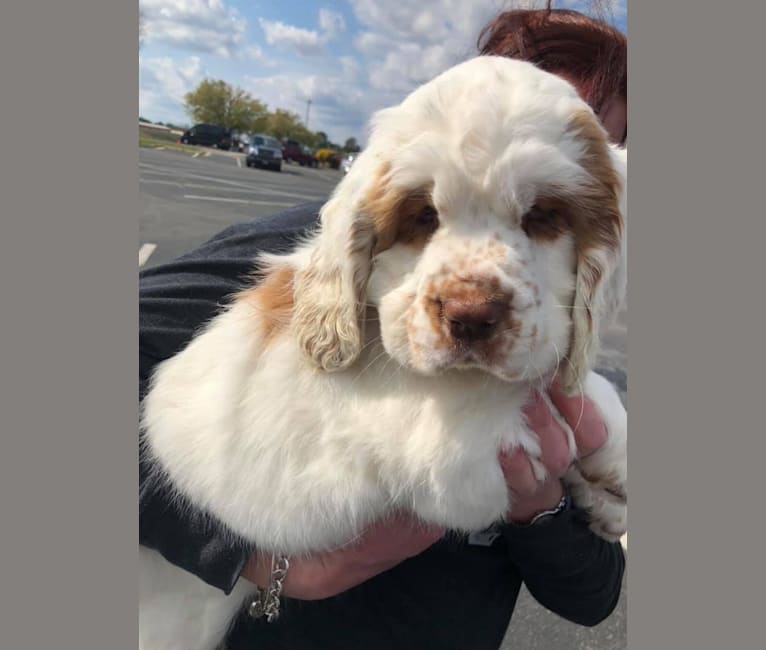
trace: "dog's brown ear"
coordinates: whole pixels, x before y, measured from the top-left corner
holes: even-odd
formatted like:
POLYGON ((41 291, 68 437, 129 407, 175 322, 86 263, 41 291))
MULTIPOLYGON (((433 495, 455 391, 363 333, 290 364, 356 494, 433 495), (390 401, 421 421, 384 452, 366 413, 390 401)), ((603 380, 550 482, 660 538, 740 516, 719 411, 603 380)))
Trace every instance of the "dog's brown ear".
POLYGON ((363 344, 367 283, 371 268, 372 253, 376 238, 374 225, 365 208, 366 184, 364 180, 365 159, 363 153, 348 174, 341 182, 320 213, 320 230, 313 241, 309 266, 296 274, 294 282, 294 299, 293 326, 300 347, 314 364, 328 372, 341 370, 351 365, 359 355, 363 344))
POLYGON ((578 118, 574 124, 587 146, 583 163, 592 179, 582 195, 576 197, 581 215, 575 233, 577 260, 575 291, 572 312, 572 332, 569 351, 561 369, 562 386, 569 394, 581 391, 583 377, 592 369, 598 352, 600 326, 611 321, 618 312, 623 301, 626 287, 627 243, 627 211, 626 202, 627 180, 627 151, 607 144, 603 131, 595 122, 595 118, 587 114, 578 118))

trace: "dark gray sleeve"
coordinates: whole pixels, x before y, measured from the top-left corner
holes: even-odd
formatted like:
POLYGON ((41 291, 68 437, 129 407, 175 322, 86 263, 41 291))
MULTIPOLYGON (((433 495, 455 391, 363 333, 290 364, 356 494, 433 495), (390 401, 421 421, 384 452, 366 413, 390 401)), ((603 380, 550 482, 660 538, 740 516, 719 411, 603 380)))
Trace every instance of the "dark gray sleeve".
MULTIPOLYGON (((186 345, 198 329, 218 312, 230 296, 241 288, 254 269, 253 260, 257 253, 288 250, 315 225, 319 204, 308 204, 268 218, 236 225, 226 229, 196 250, 168 264, 148 269, 140 274, 139 303, 139 336, 140 358, 139 400, 145 395, 155 365, 173 355, 186 345)), ((229 594, 253 548, 241 541, 210 515, 195 509, 162 480, 151 460, 141 453, 139 459, 139 544, 158 551, 170 562, 196 575, 206 582, 229 594)))
POLYGON ((596 536, 588 527, 585 513, 577 508, 571 508, 541 525, 528 527, 504 526, 503 531, 511 557, 529 591, 539 603, 560 616, 581 625, 594 626, 611 614, 619 599, 625 565, 625 558, 620 542, 610 543, 596 536))

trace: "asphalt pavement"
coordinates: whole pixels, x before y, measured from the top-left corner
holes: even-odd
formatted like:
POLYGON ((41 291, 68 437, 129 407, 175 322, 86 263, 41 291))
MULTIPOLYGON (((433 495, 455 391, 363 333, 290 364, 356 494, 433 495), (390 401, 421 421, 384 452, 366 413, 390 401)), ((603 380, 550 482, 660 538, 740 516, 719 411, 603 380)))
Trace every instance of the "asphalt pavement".
POLYGON ((140 248, 146 257, 143 266, 148 267, 169 261, 201 244, 228 225, 251 219, 270 215, 302 203, 325 200, 343 175, 337 170, 304 168, 294 164, 284 165, 281 172, 246 167, 243 155, 209 151, 201 148, 198 157, 178 151, 141 148, 139 152, 139 179, 142 209, 139 219, 140 248))
MULTIPOLYGON (((141 149, 139 154, 140 184, 142 211, 139 217, 139 266, 148 267, 169 261, 201 244, 227 226, 241 221, 267 216, 296 205, 311 201, 324 201, 343 176, 336 170, 303 168, 295 165, 284 165, 282 172, 246 168, 243 156, 200 149, 196 157, 180 151, 141 149)), ((501 650, 624 650, 627 646, 627 579, 624 579, 620 600, 614 613, 604 622, 590 629, 570 623, 545 609, 523 588, 501 650)), ((627 404, 627 310, 619 315, 616 325, 604 333, 602 350, 597 368, 619 388, 623 401, 627 404)))

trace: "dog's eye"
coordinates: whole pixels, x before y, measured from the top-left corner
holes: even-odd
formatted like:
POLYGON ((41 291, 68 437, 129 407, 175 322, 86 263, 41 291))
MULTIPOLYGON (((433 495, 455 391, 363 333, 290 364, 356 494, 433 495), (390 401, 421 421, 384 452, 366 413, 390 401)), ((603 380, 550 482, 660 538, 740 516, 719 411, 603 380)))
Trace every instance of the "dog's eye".
POLYGON ((434 207, 430 205, 426 205, 416 214, 415 223, 420 227, 427 228, 425 227, 434 228, 438 225, 438 213, 434 207))
POLYGON ((399 219, 396 241, 406 243, 424 245, 439 226, 439 219, 437 210, 431 205, 419 199, 417 202, 413 201, 403 211, 399 219))
POLYGON ((539 222, 549 221, 555 219, 557 212, 552 209, 547 209, 535 204, 523 217, 523 221, 528 222, 534 221, 539 222))
POLYGON ((566 220, 563 214, 559 211, 553 208, 545 207, 536 204, 522 217, 522 227, 527 235, 532 238, 554 239, 564 232, 566 228, 566 220))

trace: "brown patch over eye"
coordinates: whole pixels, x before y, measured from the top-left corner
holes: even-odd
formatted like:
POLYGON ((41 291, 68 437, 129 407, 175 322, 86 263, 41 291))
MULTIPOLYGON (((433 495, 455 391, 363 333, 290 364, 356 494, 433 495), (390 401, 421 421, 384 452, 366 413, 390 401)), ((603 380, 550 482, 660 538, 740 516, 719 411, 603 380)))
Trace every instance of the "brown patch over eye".
POLYGON ((401 243, 422 249, 439 225, 438 213, 432 204, 430 187, 409 191, 390 188, 387 177, 388 166, 384 165, 379 171, 379 175, 367 193, 364 208, 370 217, 376 234, 375 252, 379 253, 389 248, 395 243, 401 243))
POLYGON ((529 238, 541 241, 554 241, 571 228, 565 205, 560 201, 541 199, 522 217, 522 227, 529 238))
POLYGON ((404 200, 399 212, 398 226, 396 237, 397 242, 416 246, 422 248, 439 225, 438 213, 425 195, 414 195, 404 200))

